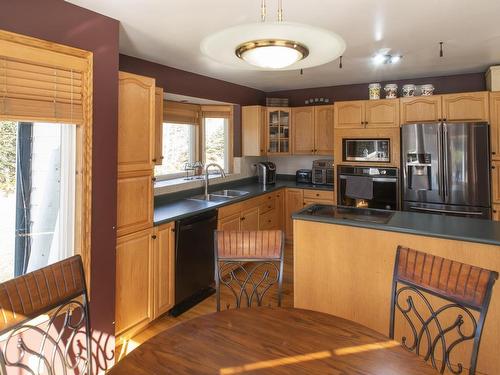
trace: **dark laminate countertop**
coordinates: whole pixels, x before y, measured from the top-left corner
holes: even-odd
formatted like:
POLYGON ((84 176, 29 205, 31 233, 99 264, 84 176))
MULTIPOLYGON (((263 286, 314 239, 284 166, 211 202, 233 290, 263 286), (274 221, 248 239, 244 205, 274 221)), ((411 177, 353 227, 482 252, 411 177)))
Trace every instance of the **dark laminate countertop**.
POLYGON ((328 190, 332 191, 332 186, 306 184, 302 183, 296 183, 294 180, 280 179, 273 185, 268 185, 265 189, 254 179, 246 179, 239 181, 234 181, 226 184, 210 185, 210 191, 225 189, 233 189, 246 191, 250 194, 223 202, 211 202, 192 200, 186 198, 202 193, 202 189, 196 189, 185 192, 174 193, 163 196, 155 197, 154 220, 154 226, 177 220, 224 206, 232 204, 286 187, 293 188, 328 190))
POLYGON ((394 211, 392 217, 388 219, 386 223, 365 221, 345 218, 340 215, 326 214, 318 216, 312 216, 309 211, 312 207, 308 207, 292 215, 293 219, 312 221, 372 229, 434 237, 479 243, 482 243, 500 246, 500 222, 471 218, 455 217, 413 212, 394 211))

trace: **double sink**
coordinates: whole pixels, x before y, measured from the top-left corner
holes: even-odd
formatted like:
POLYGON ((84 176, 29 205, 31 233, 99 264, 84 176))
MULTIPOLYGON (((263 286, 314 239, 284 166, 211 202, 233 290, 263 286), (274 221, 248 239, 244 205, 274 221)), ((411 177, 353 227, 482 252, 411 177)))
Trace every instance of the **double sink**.
POLYGON ((217 191, 211 193, 206 196, 203 194, 192 197, 187 199, 194 200, 202 201, 219 202, 223 202, 227 201, 249 194, 249 191, 234 190, 226 189, 217 191))

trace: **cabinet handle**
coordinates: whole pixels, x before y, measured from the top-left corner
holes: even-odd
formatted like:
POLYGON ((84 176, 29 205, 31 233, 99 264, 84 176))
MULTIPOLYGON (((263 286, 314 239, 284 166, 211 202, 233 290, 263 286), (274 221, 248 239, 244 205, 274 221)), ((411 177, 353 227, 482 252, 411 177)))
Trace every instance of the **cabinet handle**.
POLYGON ((444 118, 443 121, 446 122, 447 120, 447 118, 444 118))
POLYGON ((441 122, 443 120, 440 118, 438 118, 438 122, 441 122))
MULTIPOLYGON (((269 218, 268 223, 271 223, 271 219, 270 220, 269 218)), ((496 212, 495 210, 494 212, 496 212)))
POLYGON ((156 163, 157 159, 155 157, 154 159, 153 157, 152 162, 156 163))
POLYGON ((491 168, 494 169, 496 168, 495 165, 492 165, 491 168))
POLYGON ((314 152, 314 149, 311 149, 311 152, 314 152))
POLYGON ((318 198, 320 196, 318 192, 316 195, 318 198))
POLYGON ((496 155, 496 152, 494 151, 493 150, 492 155, 496 155))
POLYGON ((162 157, 159 159, 163 160, 164 158, 164 156, 160 156, 162 157))
POLYGON ((154 241, 157 237, 156 235, 152 235, 151 237, 154 241))
POLYGON ((245 220, 245 217, 243 217, 240 219, 241 221, 245 220))
POLYGON ((269 209, 271 209, 271 206, 268 206, 269 209))
POLYGON ((152 182, 155 182, 156 181, 156 177, 152 177, 152 182))
POLYGON ((171 232, 175 232, 175 228, 171 228, 171 232))

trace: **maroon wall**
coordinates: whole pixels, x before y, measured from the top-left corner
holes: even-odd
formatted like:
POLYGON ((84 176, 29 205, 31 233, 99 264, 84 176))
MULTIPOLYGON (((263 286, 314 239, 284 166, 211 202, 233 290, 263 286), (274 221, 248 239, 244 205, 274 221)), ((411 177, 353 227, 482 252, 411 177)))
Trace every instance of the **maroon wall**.
POLYGON ((0 29, 22 34, 86 50, 93 52, 93 148, 92 187, 91 272, 91 322, 101 350, 100 365, 106 367, 105 355, 109 364, 114 359, 110 350, 114 350, 114 311, 115 289, 115 255, 116 191, 118 87, 118 39, 119 23, 115 20, 59 0, 0 0, 0 29))
MULTIPOLYGON (((286 98, 290 98, 290 106, 301 106, 305 105, 305 100, 312 98, 328 98, 332 101, 357 100, 368 99, 368 83, 363 84, 356 84, 292 90, 269 92, 267 97, 286 98)), ((484 73, 469 74, 411 79, 397 80, 381 82, 382 87, 387 83, 396 83, 400 89, 404 84, 411 83, 419 85, 429 83, 435 85, 435 94, 440 94, 460 92, 481 91, 486 90, 485 76, 484 73)))

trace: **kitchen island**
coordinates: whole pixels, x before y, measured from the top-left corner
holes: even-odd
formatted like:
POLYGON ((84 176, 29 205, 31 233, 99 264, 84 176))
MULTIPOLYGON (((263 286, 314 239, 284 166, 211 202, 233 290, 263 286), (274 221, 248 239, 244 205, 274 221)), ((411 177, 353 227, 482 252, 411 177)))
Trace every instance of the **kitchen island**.
MULTIPOLYGON (((308 206, 293 215, 294 227, 294 306, 328 313, 352 320, 388 335, 391 297, 391 287, 396 250, 398 246, 408 247, 435 255, 500 272, 500 223, 491 221, 406 212, 396 212, 361 209, 344 209, 333 206, 308 206)), ((479 354, 478 373, 495 374, 500 365, 498 350, 500 346, 500 285, 495 285, 485 325, 479 354)), ((405 329, 401 315, 396 321, 396 339, 400 340, 405 329)), ((461 359, 466 367, 469 362, 466 350, 456 352, 457 358, 461 359)))

